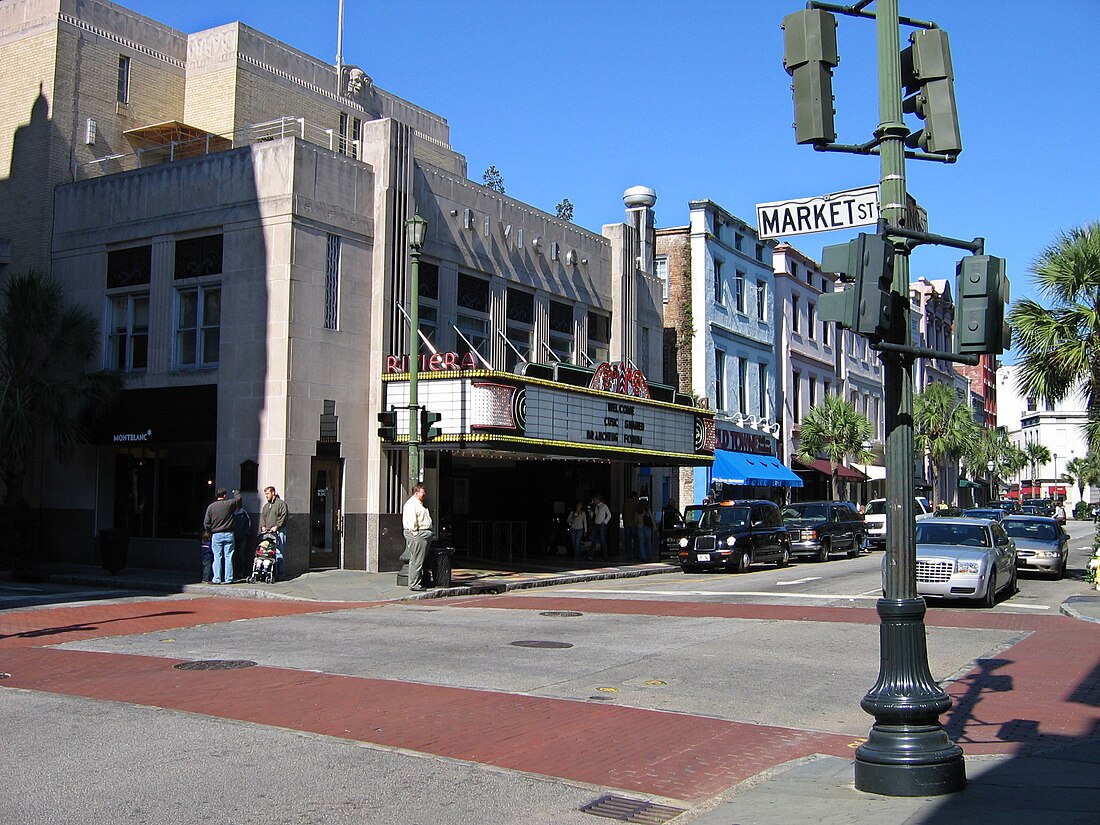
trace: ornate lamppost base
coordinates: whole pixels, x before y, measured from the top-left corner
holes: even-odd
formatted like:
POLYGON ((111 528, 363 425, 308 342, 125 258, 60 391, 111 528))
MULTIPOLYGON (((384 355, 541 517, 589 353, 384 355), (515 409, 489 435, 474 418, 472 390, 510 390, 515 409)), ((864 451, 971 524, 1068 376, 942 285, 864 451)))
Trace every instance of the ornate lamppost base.
POLYGON ((880 621, 880 672, 878 681, 860 704, 876 720, 867 741, 856 751, 855 784, 857 790, 891 796, 934 796, 960 791, 966 786, 965 766, 962 749, 950 739, 939 722, 939 715, 950 708, 951 700, 933 678, 927 664, 926 634, 923 620, 926 610, 924 599, 919 597, 910 599, 880 599, 877 605, 880 621))

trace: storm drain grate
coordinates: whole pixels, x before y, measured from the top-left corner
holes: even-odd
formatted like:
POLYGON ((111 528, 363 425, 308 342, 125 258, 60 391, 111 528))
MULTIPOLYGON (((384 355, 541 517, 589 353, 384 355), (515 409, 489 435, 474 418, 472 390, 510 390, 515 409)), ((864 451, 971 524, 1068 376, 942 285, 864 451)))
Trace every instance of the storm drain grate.
POLYGON ((569 643, 553 641, 527 640, 521 640, 509 643, 513 646, 533 648, 552 649, 564 649, 574 647, 569 643))
POLYGON ((581 807, 580 812, 624 822, 637 823, 643 825, 656 825, 667 822, 686 810, 656 803, 648 800, 633 799, 615 795, 606 795, 581 807))
POLYGON ((583 613, 574 611, 545 611, 538 614, 546 617, 578 617, 583 616, 583 613))
POLYGON ((245 668, 255 666, 256 662, 245 660, 198 660, 196 661, 184 662, 173 665, 174 669, 185 670, 228 670, 245 668))

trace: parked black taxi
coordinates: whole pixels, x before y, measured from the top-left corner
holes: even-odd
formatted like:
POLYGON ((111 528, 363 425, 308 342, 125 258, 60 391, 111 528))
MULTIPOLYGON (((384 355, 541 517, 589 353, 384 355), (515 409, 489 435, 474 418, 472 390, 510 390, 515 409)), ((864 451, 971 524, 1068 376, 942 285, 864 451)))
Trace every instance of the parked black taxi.
POLYGON ((781 568, 790 562, 791 544, 779 508, 774 502, 763 500, 737 500, 704 505, 699 509, 698 518, 690 532, 680 537, 678 559, 684 573, 714 570, 745 572, 756 562, 773 562, 781 568))

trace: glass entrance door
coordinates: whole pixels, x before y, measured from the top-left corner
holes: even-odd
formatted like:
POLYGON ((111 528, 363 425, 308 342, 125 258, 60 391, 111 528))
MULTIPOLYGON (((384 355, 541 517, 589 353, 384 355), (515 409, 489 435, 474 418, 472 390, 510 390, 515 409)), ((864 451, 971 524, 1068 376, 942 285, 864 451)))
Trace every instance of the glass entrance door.
POLYGON ((337 459, 323 459, 313 458, 311 464, 312 486, 311 490, 310 569, 338 567, 342 522, 342 493, 341 462, 337 459))

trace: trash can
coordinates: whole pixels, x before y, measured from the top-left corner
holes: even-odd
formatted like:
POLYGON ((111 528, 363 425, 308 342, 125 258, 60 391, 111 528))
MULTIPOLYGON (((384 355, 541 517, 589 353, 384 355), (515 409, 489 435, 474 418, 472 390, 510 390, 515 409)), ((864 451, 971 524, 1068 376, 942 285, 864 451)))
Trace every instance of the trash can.
POLYGON ((444 588, 451 586, 452 558, 455 550, 453 546, 437 543, 430 548, 431 587, 444 588))

